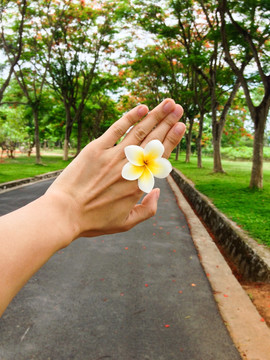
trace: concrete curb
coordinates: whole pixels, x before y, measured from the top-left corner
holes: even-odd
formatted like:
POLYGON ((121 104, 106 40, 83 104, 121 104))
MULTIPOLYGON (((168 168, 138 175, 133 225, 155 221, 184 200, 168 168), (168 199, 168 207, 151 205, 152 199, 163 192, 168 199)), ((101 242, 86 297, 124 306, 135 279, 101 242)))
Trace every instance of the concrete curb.
POLYGON ((270 331, 265 322, 263 322, 259 313, 240 284, 234 276, 230 268, 224 259, 216 245, 203 225, 179 189, 178 185, 169 175, 168 181, 176 197, 179 206, 185 215, 187 220, 194 243, 198 251, 198 255, 213 291, 214 296, 223 319, 226 325, 231 337, 243 360, 269 360, 270 348, 270 331))
POLYGON ((32 177, 21 179, 3 183, 0 184, 0 193, 7 190, 12 189, 16 187, 28 184, 39 181, 55 177, 56 177, 64 170, 56 170, 58 171, 54 171, 32 177))
POLYGON ((229 258, 235 265, 239 272, 243 277, 243 279, 250 281, 270 283, 270 250, 266 247, 259 244, 251 238, 233 222, 230 220, 223 214, 210 202, 208 198, 195 189, 193 183, 189 180, 177 169, 173 169, 171 175, 189 202, 195 212, 214 236, 225 251, 229 258))

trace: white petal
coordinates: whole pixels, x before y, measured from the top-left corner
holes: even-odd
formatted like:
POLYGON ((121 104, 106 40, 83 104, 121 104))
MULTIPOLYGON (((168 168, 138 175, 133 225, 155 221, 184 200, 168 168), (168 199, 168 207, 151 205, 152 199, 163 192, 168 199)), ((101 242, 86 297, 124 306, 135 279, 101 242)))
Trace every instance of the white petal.
POLYGON ((137 180, 142 174, 144 170, 144 167, 142 166, 136 166, 130 163, 126 163, 122 169, 122 177, 127 180, 137 180))
POLYGON ((158 140, 152 140, 145 146, 144 151, 145 157, 146 159, 151 161, 153 159, 159 158, 163 155, 164 151, 164 147, 162 143, 158 140))
POLYGON ((144 149, 139 146, 134 145, 130 145, 130 146, 125 147, 124 152, 125 150, 125 154, 129 162, 130 162, 134 165, 139 166, 143 166, 144 164, 144 149))
POLYGON ((149 169, 155 177, 160 178, 164 178, 168 176, 172 169, 172 165, 171 165, 170 161, 164 158, 153 159, 149 164, 148 162, 148 167, 149 169))
POLYGON ((138 185, 140 189, 146 193, 148 193, 153 189, 154 185, 154 179, 153 175, 147 167, 146 166, 143 172, 138 181, 138 185))

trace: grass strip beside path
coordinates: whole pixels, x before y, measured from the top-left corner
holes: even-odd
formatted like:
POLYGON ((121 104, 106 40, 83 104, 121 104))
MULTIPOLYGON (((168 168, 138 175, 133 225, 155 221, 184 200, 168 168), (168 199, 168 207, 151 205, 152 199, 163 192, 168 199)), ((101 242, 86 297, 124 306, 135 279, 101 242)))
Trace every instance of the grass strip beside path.
POLYGON ((18 155, 13 159, 7 158, 1 159, 0 164, 0 183, 9 182, 9 181, 21 179, 31 177, 53 171, 64 169, 68 165, 70 161, 63 161, 61 156, 56 156, 50 155, 42 156, 42 165, 35 164, 35 156, 30 157, 22 155, 18 155))
POLYGON ((196 189, 208 197, 219 210, 236 223, 243 229, 247 231, 252 238, 270 247, 270 162, 264 162, 264 186, 263 190, 253 190, 248 187, 251 173, 251 162, 245 161, 235 161, 223 160, 222 164, 226 174, 212 173, 213 166, 213 162, 212 158, 203 158, 203 169, 197 169, 197 161, 196 157, 192 157, 190 163, 184 163, 184 157, 180 156, 180 160, 176 162, 172 156, 170 160, 173 166, 178 169, 195 184, 196 189))

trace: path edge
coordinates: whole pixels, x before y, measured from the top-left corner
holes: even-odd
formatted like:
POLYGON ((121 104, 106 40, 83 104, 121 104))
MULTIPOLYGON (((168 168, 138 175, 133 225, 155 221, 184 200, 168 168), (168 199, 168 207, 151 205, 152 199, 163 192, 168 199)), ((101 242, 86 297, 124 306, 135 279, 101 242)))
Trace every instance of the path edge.
POLYGON ((3 183, 0 183, 0 193, 6 192, 7 191, 12 190, 21 186, 24 186, 32 183, 57 177, 63 171, 62 169, 60 170, 54 171, 38 175, 34 176, 35 177, 30 177, 16 180, 3 183))
POLYGON ((235 223, 218 210, 211 202, 208 198, 197 190, 192 182, 183 175, 179 170, 174 168, 171 175, 191 205, 195 212, 202 220, 205 225, 214 236, 218 243, 224 250, 229 259, 235 264, 237 270, 244 280, 257 282, 270 283, 270 252, 269 248, 259 243, 253 239, 235 223))
POLYGON ((233 274, 210 235, 189 204, 180 190, 178 185, 170 175, 167 179, 176 197, 178 205, 183 212, 189 225, 192 238, 197 249, 199 258, 212 288, 214 297, 217 303, 220 313, 233 341, 239 352, 243 360, 269 360, 270 348, 270 330, 244 290, 233 274))

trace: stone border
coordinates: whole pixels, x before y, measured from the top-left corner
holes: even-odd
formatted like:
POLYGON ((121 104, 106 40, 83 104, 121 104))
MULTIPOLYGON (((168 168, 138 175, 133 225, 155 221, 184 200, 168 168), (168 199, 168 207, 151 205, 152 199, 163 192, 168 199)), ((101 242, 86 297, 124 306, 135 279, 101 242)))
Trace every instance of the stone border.
POLYGON ((56 177, 64 170, 56 170, 58 171, 54 171, 46 173, 32 177, 21 179, 3 183, 0 184, 0 193, 7 190, 15 187, 20 186, 31 183, 50 178, 56 177))
POLYGON ((208 198, 195 189, 194 184, 188 179, 178 170, 174 168, 171 173, 171 175, 189 202, 193 209, 213 235, 217 241, 225 251, 228 257, 236 266, 239 272, 243 277, 244 280, 259 282, 265 282, 270 283, 270 250, 266 247, 257 243, 256 241, 251 238, 233 222, 230 220, 223 214, 210 202, 208 198))

